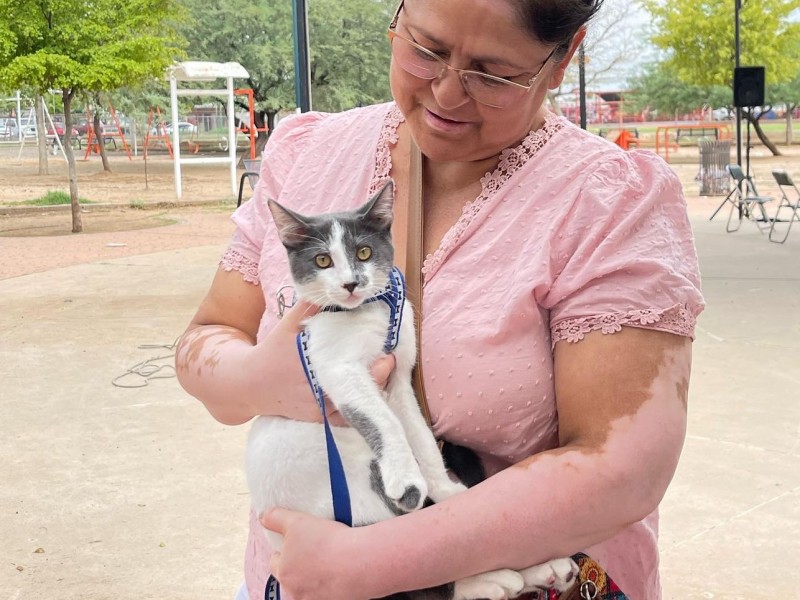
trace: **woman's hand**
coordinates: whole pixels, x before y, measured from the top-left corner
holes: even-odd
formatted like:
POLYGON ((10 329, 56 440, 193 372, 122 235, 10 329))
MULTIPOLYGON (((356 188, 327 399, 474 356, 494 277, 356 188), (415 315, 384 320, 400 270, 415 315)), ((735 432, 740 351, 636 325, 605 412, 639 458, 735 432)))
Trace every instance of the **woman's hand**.
POLYGON ((262 515, 261 522, 264 527, 283 536, 283 544, 280 551, 274 551, 270 560, 269 570, 279 581, 283 590, 295 600, 369 600, 370 596, 362 590, 354 589, 361 579, 354 570, 362 569, 364 560, 357 563, 349 558, 348 545, 357 531, 337 522, 286 509, 274 509, 262 515))
MULTIPOLYGON (((316 306, 302 300, 289 310, 272 330, 257 345, 255 341, 265 307, 261 288, 244 281, 239 272, 229 272, 220 268, 208 293, 179 343, 176 354, 176 369, 179 381, 186 391, 202 401, 211 414, 222 423, 234 425, 243 423, 259 415, 278 415, 298 420, 321 422, 321 413, 309 386, 297 351, 296 338, 306 320, 321 310, 316 306)), ((379 387, 384 388, 395 366, 394 356, 388 355, 377 359, 372 368, 372 374, 379 387)), ((333 424, 342 424, 343 420, 328 402, 327 411, 333 424)))
MULTIPOLYGON (((306 320, 319 312, 320 307, 300 299, 282 318, 272 331, 258 344, 261 348, 266 381, 270 382, 261 405, 256 407, 258 414, 274 414, 297 420, 312 422, 320 422, 322 418, 318 405, 309 385, 297 349, 296 337, 301 331, 306 320)), ((395 359, 393 355, 385 355, 376 360, 371 369, 372 376, 380 388, 384 389, 395 366, 395 359)), ((326 399, 326 410, 330 423, 336 425, 344 425, 345 421, 330 400, 326 399)))

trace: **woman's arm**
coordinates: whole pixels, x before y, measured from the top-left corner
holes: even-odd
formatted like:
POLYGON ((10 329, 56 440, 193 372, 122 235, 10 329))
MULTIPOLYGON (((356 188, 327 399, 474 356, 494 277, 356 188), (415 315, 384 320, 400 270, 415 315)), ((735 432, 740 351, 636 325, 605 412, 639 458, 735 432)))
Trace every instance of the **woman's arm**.
POLYGON ((355 530, 289 511, 276 511, 265 516, 265 524, 285 534, 283 550, 273 558, 273 571, 295 600, 318 598, 360 600, 384 596, 394 592, 437 585, 480 572, 504 567, 519 568, 575 553, 608 538, 655 510, 673 475, 685 436, 687 391, 690 371, 691 341, 687 338, 652 330, 625 328, 617 334, 590 333, 579 343, 558 342, 555 352, 555 379, 561 448, 537 455, 440 504, 421 511, 355 530))
POLYGON ((295 339, 304 319, 316 313, 319 308, 301 301, 285 314, 279 323, 260 343, 256 344, 256 336, 265 306, 261 287, 245 281, 240 273, 219 268, 210 289, 179 343, 176 354, 176 370, 179 381, 186 391, 202 401, 213 417, 225 424, 241 424, 258 415, 278 414, 319 421, 319 410, 307 384, 296 350, 295 339))
MULTIPOLYGON (((278 415, 304 421, 321 421, 321 413, 309 386, 297 351, 296 338, 305 320, 320 311, 318 306, 299 300, 261 341, 255 342, 265 305, 261 287, 245 281, 240 273, 219 268, 208 293, 178 344, 175 362, 179 382, 187 392, 201 400, 213 417, 224 424, 235 425, 243 423, 259 415, 278 415)), ((393 354, 376 360, 371 371, 376 382, 383 388, 395 366, 393 354)), ((332 405, 328 404, 327 411, 332 424, 345 425, 344 420, 332 405)))

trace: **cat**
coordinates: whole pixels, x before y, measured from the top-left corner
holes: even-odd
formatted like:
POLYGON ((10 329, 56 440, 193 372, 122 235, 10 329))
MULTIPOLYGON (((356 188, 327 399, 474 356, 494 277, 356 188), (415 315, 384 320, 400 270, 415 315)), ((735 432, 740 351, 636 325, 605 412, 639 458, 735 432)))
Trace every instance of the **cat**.
MULTIPOLYGON (((399 338, 393 351, 397 366, 383 391, 371 377, 369 367, 386 350, 391 312, 389 303, 369 300, 390 287, 394 260, 391 233, 394 187, 391 180, 357 210, 312 216, 301 215, 272 200, 267 201, 281 241, 286 248, 296 296, 327 308, 305 322, 307 354, 319 384, 351 427, 333 427, 334 435, 343 464, 350 495, 353 526, 366 525, 419 509, 427 501, 437 503, 467 488, 450 478, 435 440, 420 411, 411 384, 411 372, 416 359, 414 316, 409 301, 398 307, 399 338)), ((324 425, 262 415, 255 420, 248 438, 246 462, 247 480, 254 509, 258 515, 273 507, 282 507, 334 519, 324 425)), ((570 559, 560 559, 520 571, 503 569, 469 577, 436 588, 393 594, 391 600, 444 600, 503 599, 546 587, 568 588, 578 569, 570 559)), ((449 455, 465 457, 468 464, 480 468, 476 455, 462 448, 460 452, 451 447, 449 455)), ((281 536, 265 531, 272 548, 280 548, 281 536)), ((480 473, 471 483, 482 479, 480 473)))

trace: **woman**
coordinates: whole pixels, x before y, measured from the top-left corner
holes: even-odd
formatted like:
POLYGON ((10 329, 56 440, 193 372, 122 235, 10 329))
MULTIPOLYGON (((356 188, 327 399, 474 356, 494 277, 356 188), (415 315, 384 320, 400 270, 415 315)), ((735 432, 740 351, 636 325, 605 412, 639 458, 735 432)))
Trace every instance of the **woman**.
MULTIPOLYGON (((289 281, 282 248, 268 217, 267 197, 309 214, 359 205, 390 176, 396 183, 398 208, 408 202, 409 140, 414 139, 424 155, 424 253, 423 363, 436 436, 475 449, 493 477, 466 492, 426 510, 358 529, 278 509, 264 516, 263 525, 285 536, 281 553, 270 553, 254 516, 245 562, 250 599, 262 597, 268 571, 280 579, 283 593, 297 600, 367 600, 399 591, 429 587, 496 568, 519 568, 584 551, 602 565, 632 600, 658 600, 657 507, 676 468, 685 433, 687 393, 694 322, 702 307, 696 256, 679 182, 666 165, 651 153, 625 152, 549 113, 544 106, 547 90, 558 86, 600 0, 405 0, 390 26, 392 59, 390 79, 395 102, 334 115, 306 113, 283 122, 267 145, 255 197, 232 217, 238 226, 208 295, 181 342, 177 359, 180 381, 220 422, 239 425, 262 413, 305 419, 318 419, 292 344, 307 305, 297 306, 278 321, 277 293, 289 281)), ((374 372, 379 380, 392 366, 389 359, 374 372)))

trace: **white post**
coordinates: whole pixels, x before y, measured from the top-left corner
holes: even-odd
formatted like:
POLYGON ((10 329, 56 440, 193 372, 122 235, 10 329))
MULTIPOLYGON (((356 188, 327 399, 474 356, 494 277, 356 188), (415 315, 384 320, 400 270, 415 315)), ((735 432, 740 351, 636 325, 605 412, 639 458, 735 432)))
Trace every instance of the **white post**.
MULTIPOLYGON (((44 113, 46 118, 49 123, 54 135, 54 143, 58 146, 65 161, 67 160, 66 154, 63 146, 57 132, 55 125, 47 107, 46 102, 43 103, 44 113)), ((66 121, 65 126, 66 128, 66 121)))
POLYGON ((233 84, 233 77, 227 77, 228 103, 228 134, 229 142, 228 147, 230 163, 230 171, 232 195, 236 195, 237 191, 236 141, 236 135, 234 98, 235 94, 233 84))
POLYGON ((23 139, 21 121, 21 95, 19 89, 16 92, 16 113, 17 131, 18 141, 22 143, 23 139))
POLYGON ((172 132, 172 138, 174 161, 174 174, 176 198, 180 199, 182 195, 181 170, 180 148, 179 141, 178 112, 177 79, 172 73, 170 79, 171 106, 172 122, 173 131, 172 132))

